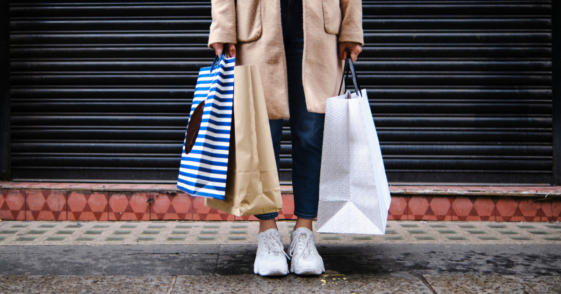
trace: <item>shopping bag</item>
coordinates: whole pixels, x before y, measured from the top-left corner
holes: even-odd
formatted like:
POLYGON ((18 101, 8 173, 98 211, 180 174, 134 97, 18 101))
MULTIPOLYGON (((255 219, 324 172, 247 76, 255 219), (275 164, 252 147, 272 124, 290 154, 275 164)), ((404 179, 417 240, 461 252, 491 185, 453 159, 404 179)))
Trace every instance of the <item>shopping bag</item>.
POLYGON ((360 90, 351 60, 347 59, 345 63, 345 68, 350 67, 355 87, 355 93, 348 92, 343 95, 327 99, 320 178, 320 186, 318 220, 318 233, 329 233, 368 234, 376 235, 385 234, 387 220, 391 199, 380 148, 366 90, 360 90))
POLYGON ((269 213, 279 211, 282 207, 282 201, 279 180, 270 130, 264 95, 258 65, 236 66, 234 70, 234 112, 227 173, 226 194, 225 200, 206 198, 205 205, 237 216, 269 213))
POLYGON ((223 54, 215 59, 211 67, 204 67, 200 69, 193 100, 182 153, 177 185, 177 188, 193 196, 209 197, 219 199, 224 199, 225 193, 232 115, 235 58, 228 58, 223 54))

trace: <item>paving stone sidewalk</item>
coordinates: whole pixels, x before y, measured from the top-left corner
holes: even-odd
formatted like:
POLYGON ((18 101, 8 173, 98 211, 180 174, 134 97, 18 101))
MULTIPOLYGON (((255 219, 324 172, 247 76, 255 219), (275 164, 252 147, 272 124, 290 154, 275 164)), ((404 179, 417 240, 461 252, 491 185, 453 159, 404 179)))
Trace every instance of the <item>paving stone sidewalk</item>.
MULTIPOLYGON (((318 277, 302 277, 293 275, 277 278, 261 277, 253 274, 258 222, 187 222, 171 221, 149 222, 50 222, 1 221, 0 226, 0 293, 314 293, 415 293, 438 294, 451 293, 560 294, 561 288, 561 223, 435 222, 413 221, 389 221, 386 236, 316 234, 318 249, 324 260, 328 272, 318 277)), ((286 245, 293 225, 293 221, 283 221, 278 224, 286 245)))
POLYGON ((7 293, 156 293, 168 294, 189 293, 333 293, 367 293, 402 294, 406 293, 439 294, 550 294, 561 293, 561 277, 522 276, 464 275, 423 275, 419 277, 408 275, 375 276, 332 274, 325 274, 318 277, 300 277, 291 275, 283 278, 266 278, 253 275, 221 276, 50 276, 0 276, 0 293, 7 293))
MULTIPOLYGON (((170 221, 148 222, 50 222, 2 221, 0 225, 0 245, 64 245, 79 244, 87 245, 98 244, 257 244, 256 237, 258 230, 258 222, 188 222, 170 221)), ((561 223, 541 223, 457 222, 389 221, 385 236, 352 235, 344 234, 316 234, 317 244, 373 244, 410 243, 465 244, 561 244, 561 223)), ((294 225, 294 221, 280 221, 279 227, 284 243, 288 242, 294 225)))

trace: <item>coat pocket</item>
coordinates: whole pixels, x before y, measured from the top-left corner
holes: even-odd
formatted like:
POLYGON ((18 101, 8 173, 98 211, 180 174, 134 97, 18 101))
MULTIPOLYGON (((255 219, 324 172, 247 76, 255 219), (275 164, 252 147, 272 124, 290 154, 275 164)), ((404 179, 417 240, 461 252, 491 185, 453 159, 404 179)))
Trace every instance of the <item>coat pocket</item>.
POLYGON ((323 12, 325 31, 330 34, 339 34, 342 20, 342 14, 340 4, 340 0, 323 0, 323 12))
POLYGON ((262 33, 262 24, 260 6, 260 0, 245 0, 241 1, 237 1, 236 8, 237 36, 237 40, 240 42, 250 42, 259 39, 262 33))

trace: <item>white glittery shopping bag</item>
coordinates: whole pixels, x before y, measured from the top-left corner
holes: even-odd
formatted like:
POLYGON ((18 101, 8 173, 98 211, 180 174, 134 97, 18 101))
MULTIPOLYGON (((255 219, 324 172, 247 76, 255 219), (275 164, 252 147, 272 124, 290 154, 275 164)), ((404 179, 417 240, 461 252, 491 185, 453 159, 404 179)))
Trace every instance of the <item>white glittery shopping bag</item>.
POLYGON ((355 92, 327 99, 322 157, 320 180, 320 189, 318 219, 318 232, 325 233, 362 234, 383 235, 385 232, 391 199, 380 147, 368 99, 366 90, 360 91, 352 63, 349 58, 345 64, 345 70, 348 64, 351 69, 355 86, 355 92))

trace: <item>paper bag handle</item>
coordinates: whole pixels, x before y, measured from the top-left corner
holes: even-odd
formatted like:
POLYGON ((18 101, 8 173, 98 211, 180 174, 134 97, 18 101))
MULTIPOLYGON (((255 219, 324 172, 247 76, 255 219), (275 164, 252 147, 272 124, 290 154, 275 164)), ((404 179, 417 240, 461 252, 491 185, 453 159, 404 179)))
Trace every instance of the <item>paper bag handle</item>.
POLYGON ((344 82, 348 76, 349 71, 346 69, 349 68, 352 75, 352 79, 354 86, 357 95, 362 96, 361 93, 361 88, 359 84, 358 83, 354 66, 352 59, 348 56, 345 60, 345 62, 342 80, 341 79, 341 84, 338 93, 339 96, 341 94, 341 90, 344 82))

